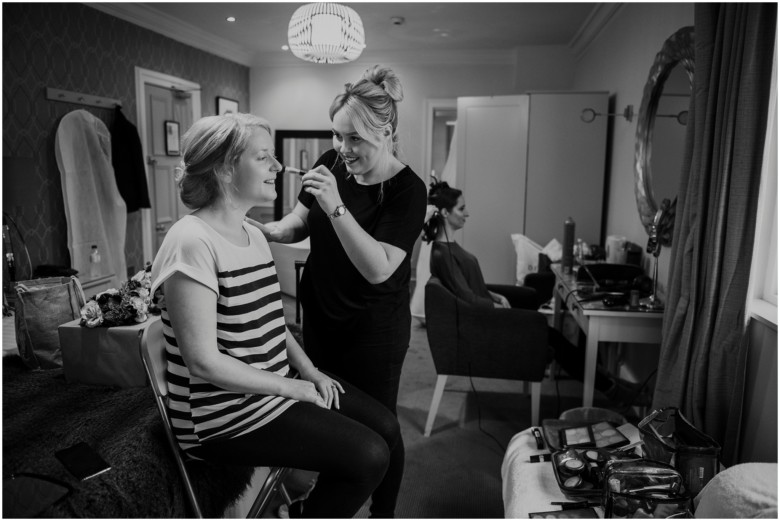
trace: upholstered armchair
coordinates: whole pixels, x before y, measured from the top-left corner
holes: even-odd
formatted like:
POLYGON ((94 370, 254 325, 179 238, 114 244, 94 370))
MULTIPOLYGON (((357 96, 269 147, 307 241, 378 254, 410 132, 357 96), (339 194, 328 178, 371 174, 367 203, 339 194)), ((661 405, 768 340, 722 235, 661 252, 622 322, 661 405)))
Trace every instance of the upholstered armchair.
POLYGON ((448 375, 517 380, 531 383, 532 413, 532 425, 538 425, 541 385, 547 364, 552 360, 553 352, 548 346, 548 325, 545 316, 536 311, 521 309, 506 309, 477 307, 457 298, 435 277, 431 277, 425 287, 425 309, 427 325, 427 336, 438 377, 425 428, 425 437, 430 435, 448 375))

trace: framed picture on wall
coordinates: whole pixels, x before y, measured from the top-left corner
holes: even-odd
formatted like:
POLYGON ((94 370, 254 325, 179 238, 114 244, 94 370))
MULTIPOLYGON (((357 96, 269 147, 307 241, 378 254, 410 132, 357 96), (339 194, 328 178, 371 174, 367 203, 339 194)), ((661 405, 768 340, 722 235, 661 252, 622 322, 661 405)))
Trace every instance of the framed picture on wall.
POLYGON ((238 101, 223 97, 217 96, 216 99, 217 111, 217 115, 222 115, 228 113, 238 113, 238 107, 239 109, 238 101))
POLYGON ((179 122, 167 120, 164 122, 165 128, 165 143, 166 155, 173 156, 180 156, 180 127, 179 122))

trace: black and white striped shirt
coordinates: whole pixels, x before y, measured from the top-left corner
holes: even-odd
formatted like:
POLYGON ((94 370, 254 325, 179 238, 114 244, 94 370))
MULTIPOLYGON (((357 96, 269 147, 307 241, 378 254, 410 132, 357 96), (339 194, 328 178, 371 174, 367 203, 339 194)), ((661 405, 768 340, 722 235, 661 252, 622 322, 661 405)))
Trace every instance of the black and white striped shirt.
MULTIPOLYGON (((217 349, 255 368, 287 376, 289 371, 285 338, 286 332, 279 283, 270 249, 261 232, 252 226, 243 225, 249 237, 249 246, 241 247, 229 242, 200 218, 188 214, 170 228, 154 260, 152 272, 152 292, 162 291, 163 282, 176 272, 181 272, 211 289, 217 294, 217 349)), ((236 436, 261 427, 271 421, 296 401, 278 396, 239 393, 225 390, 190 374, 182 358, 163 296, 160 306, 167 351, 167 377, 169 389, 168 407, 174 432, 181 447, 185 451, 197 446, 203 441, 236 436)))

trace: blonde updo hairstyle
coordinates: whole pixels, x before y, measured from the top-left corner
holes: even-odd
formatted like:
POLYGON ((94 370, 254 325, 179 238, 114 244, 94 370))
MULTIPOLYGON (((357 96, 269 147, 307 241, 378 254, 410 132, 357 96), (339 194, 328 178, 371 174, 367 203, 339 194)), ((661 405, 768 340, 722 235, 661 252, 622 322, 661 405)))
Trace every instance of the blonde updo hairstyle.
POLYGON ((272 134, 270 123, 263 118, 249 114, 239 113, 231 113, 223 115, 203 117, 194 123, 182 138, 182 161, 176 178, 180 197, 184 205, 193 210, 206 207, 212 204, 225 194, 223 185, 219 178, 220 174, 232 170, 247 148, 254 128, 261 128, 272 134))
POLYGON ((399 143, 397 131, 398 123, 397 103, 401 102, 403 98, 403 92, 400 80, 396 74, 389 68, 376 65, 365 71, 359 80, 353 84, 346 84, 344 92, 336 96, 329 109, 329 116, 332 121, 336 113, 343 110, 355 127, 358 134, 364 139, 371 141, 384 139, 383 131, 390 126, 391 133, 389 144, 389 150, 394 156, 398 156, 399 143))

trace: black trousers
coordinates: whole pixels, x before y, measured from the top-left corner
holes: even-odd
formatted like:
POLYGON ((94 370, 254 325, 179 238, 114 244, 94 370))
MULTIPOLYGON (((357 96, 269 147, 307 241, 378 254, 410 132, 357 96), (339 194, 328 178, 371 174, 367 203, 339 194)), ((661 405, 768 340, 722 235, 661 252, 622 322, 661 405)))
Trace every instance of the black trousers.
MULTIPOLYGON (((281 466, 319 472, 317 485, 303 504, 302 516, 314 518, 352 518, 384 478, 388 468, 391 453, 400 442, 400 428, 394 415, 368 395, 341 379, 334 377, 343 384, 345 393, 340 395, 340 409, 325 409, 310 403, 297 402, 267 425, 235 438, 207 442, 193 450, 194 455, 203 459, 238 465, 281 466)), ((299 513, 298 509, 291 509, 291 517, 299 513)))
MULTIPOLYGON (((315 310, 307 308, 304 301, 303 334, 305 351, 316 366, 340 377, 354 385, 381 403, 395 416, 402 367, 410 341, 411 316, 408 304, 397 310, 392 320, 384 319, 387 315, 376 308, 368 311, 348 325, 335 323, 319 315, 315 310)), ((401 438, 391 451, 388 470, 384 478, 372 495, 371 517, 393 517, 404 470, 405 448, 401 438)))

